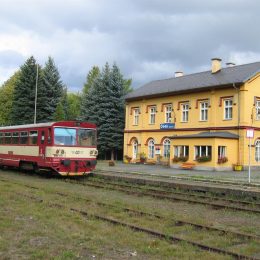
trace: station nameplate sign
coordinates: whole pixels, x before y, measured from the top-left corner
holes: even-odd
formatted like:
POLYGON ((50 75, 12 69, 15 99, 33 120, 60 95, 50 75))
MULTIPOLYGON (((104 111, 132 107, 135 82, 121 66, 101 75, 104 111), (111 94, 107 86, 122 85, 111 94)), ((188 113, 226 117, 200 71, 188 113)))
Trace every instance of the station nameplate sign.
POLYGON ((164 124, 160 124, 160 129, 174 129, 175 127, 175 123, 162 123, 164 124))

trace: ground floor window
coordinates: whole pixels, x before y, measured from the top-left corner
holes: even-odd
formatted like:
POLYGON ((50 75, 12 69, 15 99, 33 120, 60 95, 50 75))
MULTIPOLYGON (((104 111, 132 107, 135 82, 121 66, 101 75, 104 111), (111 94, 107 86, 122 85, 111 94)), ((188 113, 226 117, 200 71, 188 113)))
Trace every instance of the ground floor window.
POLYGON ((174 156, 177 157, 188 157, 189 155, 189 146, 174 146, 174 156))
POLYGON ((258 163, 260 160, 260 140, 257 140, 255 144, 255 159, 258 163))
POLYGON ((165 158, 169 158, 170 156, 170 141, 169 139, 165 139, 163 143, 163 157, 165 158))
POLYGON ((227 147, 225 146, 218 146, 218 162, 219 164, 224 163, 228 161, 227 156, 227 152, 226 154, 227 147))
POLYGON ((212 152, 212 147, 210 146, 195 146, 195 157, 194 159, 198 161, 207 161, 211 160, 212 152))
POLYGON ((148 158, 154 158, 155 152, 154 140, 152 138, 150 141, 149 139, 148 146, 148 158))
POLYGON ((135 140, 133 143, 133 159, 136 159, 137 158, 138 150, 138 142, 135 140))

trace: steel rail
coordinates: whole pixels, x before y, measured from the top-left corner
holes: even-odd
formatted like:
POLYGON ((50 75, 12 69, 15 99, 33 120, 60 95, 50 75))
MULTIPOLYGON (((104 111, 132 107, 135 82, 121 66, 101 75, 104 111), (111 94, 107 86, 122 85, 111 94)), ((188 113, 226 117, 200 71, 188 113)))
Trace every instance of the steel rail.
MULTIPOLYGON (((154 217, 154 218, 167 220, 168 218, 165 216, 160 215, 153 213, 146 212, 126 207, 124 207, 107 203, 97 201, 85 198, 83 198, 76 196, 72 196, 62 192, 53 192, 51 193, 56 194, 63 197, 73 197, 74 199, 78 199, 83 200, 87 202, 95 203, 97 205, 105 207, 118 208, 126 212, 130 212, 142 216, 147 216, 154 217)), ((205 229, 211 231, 220 232, 224 234, 228 234, 243 238, 260 240, 260 236, 242 233, 224 229, 217 228, 205 225, 198 224, 191 222, 181 220, 177 219, 173 219, 174 222, 176 226, 179 225, 190 225, 196 228, 201 229, 205 229)), ((40 188, 33 186, 14 182, 11 182, 11 183, 20 185, 37 190, 40 188)), ((17 192, 15 193, 22 196, 27 196, 21 193, 17 192)), ((0 179, 0 181, 4 181, 6 182, 8 180, 4 180, 0 179)), ((33 197, 28 197, 31 198, 33 197)))

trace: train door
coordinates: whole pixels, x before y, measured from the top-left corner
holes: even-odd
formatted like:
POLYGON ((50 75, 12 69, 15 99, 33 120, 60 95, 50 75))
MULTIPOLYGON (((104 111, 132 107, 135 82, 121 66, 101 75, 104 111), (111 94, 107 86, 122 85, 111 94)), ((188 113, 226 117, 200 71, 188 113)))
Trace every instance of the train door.
POLYGON ((39 154, 42 160, 43 159, 44 161, 45 157, 45 153, 46 141, 47 137, 46 139, 47 134, 45 129, 41 130, 40 131, 40 139, 39 150, 39 154))

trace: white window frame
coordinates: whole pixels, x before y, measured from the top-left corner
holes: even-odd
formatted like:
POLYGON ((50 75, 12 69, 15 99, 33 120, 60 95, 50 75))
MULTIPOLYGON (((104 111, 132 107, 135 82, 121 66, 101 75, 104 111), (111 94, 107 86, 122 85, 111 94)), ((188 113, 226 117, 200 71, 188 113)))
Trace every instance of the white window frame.
POLYGON ((181 152, 183 149, 183 157, 189 156, 189 151, 188 153, 189 149, 189 146, 185 145, 181 145, 177 146, 174 146, 174 156, 179 157, 181 156, 181 152))
POLYGON ((260 162, 260 140, 257 140, 255 143, 255 160, 256 162, 260 162))
POLYGON ((201 146, 195 146, 194 149, 194 159, 195 161, 197 156, 198 157, 204 156, 202 154, 202 147, 206 147, 206 152, 205 156, 209 156, 209 151, 211 151, 210 157, 211 156, 212 158, 212 147, 210 146, 206 146, 205 145, 201 146), (210 147, 210 149, 208 148, 210 147))
POLYGON ((181 103, 182 111, 182 115, 181 122, 188 122, 189 116, 189 103, 183 103, 182 105, 181 103))
POLYGON ((225 146, 218 146, 218 157, 219 159, 223 158, 227 156, 227 147, 225 146))
POLYGON ((256 114, 256 120, 260 120, 260 100, 257 100, 255 104, 256 114))
POLYGON ((136 159, 138 154, 138 141, 136 140, 134 140, 132 144, 133 148, 133 157, 132 155, 133 159, 136 159))
POLYGON ((170 156, 170 143, 171 145, 170 139, 166 138, 163 142, 163 157, 165 158, 169 158, 170 156))
POLYGON ((165 122, 167 123, 171 123, 172 121, 171 112, 172 114, 172 105, 166 105, 165 108, 165 122))
POLYGON ((150 119, 149 123, 151 124, 155 124, 156 111, 156 107, 154 106, 152 107, 150 107, 150 119))
POLYGON ((202 101, 204 102, 200 102, 200 121, 208 121, 208 108, 209 102, 207 101, 202 101))
POLYGON ((154 139, 150 139, 148 142, 148 157, 149 159, 153 159, 155 156, 155 144, 154 139))
POLYGON ((224 106, 224 120, 232 120, 233 116, 233 100, 231 99, 225 99, 223 100, 224 106))
POLYGON ((139 123, 139 108, 132 109, 134 110, 133 113, 134 111, 133 115, 134 113, 133 120, 133 125, 138 125, 139 123))

